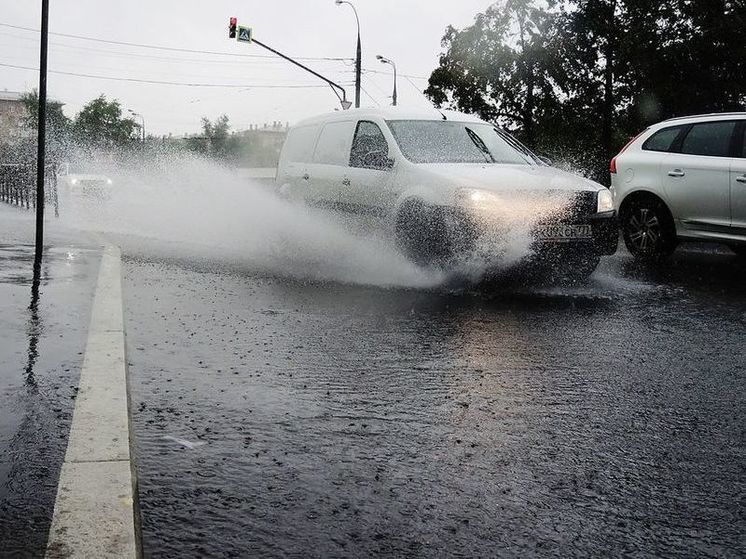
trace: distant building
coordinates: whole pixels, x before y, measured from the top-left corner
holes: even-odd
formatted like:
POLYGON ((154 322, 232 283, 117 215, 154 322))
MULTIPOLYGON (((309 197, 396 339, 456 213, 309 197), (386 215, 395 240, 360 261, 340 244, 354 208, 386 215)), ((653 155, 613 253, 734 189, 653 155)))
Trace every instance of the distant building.
POLYGON ((262 148, 279 152, 287 135, 289 126, 278 121, 274 121, 271 125, 266 123, 261 126, 254 124, 249 125, 249 129, 240 132, 240 136, 250 137, 256 140, 259 146, 262 148))
POLYGON ((248 139, 251 143, 251 148, 245 163, 250 166, 267 167, 275 167, 279 159, 279 155, 289 129, 289 124, 276 121, 270 124, 265 123, 264 125, 251 124, 248 129, 238 132, 237 135, 248 139))
POLYGON ((23 93, 6 91, 0 91, 0 143, 10 144, 16 140, 31 136, 31 131, 26 127, 25 123, 28 113, 22 100, 23 93))

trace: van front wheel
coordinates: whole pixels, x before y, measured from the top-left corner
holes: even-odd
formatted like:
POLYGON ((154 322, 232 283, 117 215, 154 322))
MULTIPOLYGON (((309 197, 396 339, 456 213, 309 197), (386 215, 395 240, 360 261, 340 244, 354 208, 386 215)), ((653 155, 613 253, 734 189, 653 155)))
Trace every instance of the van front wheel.
POLYGON ((413 200, 404 203, 397 215, 395 227, 396 242, 400 251, 411 260, 420 265, 424 266, 443 265, 453 254, 452 241, 444 209, 439 207, 432 206, 418 200, 413 200))

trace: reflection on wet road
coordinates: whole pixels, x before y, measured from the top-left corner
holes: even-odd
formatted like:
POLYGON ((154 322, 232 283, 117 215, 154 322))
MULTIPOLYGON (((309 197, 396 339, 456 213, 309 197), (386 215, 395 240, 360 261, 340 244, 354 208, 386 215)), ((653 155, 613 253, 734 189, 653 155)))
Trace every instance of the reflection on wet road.
POLYGON ((128 341, 145 547, 147 556, 488 556, 640 554, 733 556, 743 551, 745 453, 746 269, 728 254, 679 253, 667 269, 640 269, 622 255, 604 264, 588 285, 575 288, 503 288, 491 293, 445 293, 300 283, 243 273, 240 269, 129 258, 124 262, 128 341))
POLYGON ((87 330, 91 296, 98 266, 98 250, 79 249, 47 249, 38 278, 33 275, 34 246, 20 244, 0 244, 0 315, 3 321, 3 334, 0 338, 0 556, 38 557, 43 555, 57 487, 58 474, 64 454, 87 330))

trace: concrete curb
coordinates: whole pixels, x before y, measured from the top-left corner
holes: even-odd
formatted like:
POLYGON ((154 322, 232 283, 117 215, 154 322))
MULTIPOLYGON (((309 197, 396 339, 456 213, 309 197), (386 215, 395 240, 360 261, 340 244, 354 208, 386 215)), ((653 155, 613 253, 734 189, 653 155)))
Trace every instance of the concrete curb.
POLYGON ((121 280, 121 256, 118 248, 107 246, 103 253, 93 305, 86 349, 65 459, 61 470, 46 556, 50 558, 104 557, 135 558, 139 556, 136 479, 130 446, 130 425, 121 280))

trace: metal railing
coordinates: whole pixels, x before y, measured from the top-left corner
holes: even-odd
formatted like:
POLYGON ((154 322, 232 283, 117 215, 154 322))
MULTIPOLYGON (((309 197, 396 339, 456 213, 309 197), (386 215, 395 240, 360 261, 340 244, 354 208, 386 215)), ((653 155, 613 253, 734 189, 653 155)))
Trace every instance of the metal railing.
MULTIPOLYGON (((35 208, 37 200, 36 185, 36 169, 34 165, 14 164, 0 164, 0 201, 26 209, 35 208)), ((56 165, 50 164, 45 167, 45 202, 53 205, 55 216, 59 217, 59 210, 56 165)))

